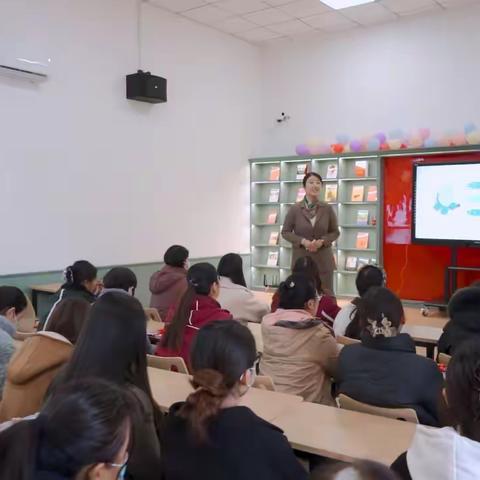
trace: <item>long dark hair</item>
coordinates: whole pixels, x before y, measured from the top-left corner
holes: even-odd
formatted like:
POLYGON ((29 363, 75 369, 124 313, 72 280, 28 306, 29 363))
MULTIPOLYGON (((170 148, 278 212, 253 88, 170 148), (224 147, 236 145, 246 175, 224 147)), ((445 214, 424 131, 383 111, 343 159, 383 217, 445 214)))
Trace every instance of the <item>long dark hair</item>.
POLYGON ((373 265, 366 265, 359 270, 356 279, 356 287, 360 297, 357 297, 351 302, 355 307, 349 316, 351 320, 346 329, 345 335, 350 338, 359 339, 362 331, 362 327, 360 324, 360 320, 358 308, 361 303, 363 297, 371 287, 380 287, 385 285, 385 272, 380 268, 373 265))
POLYGON ((318 267, 315 261, 309 256, 305 256, 297 259, 292 270, 292 274, 301 274, 306 276, 310 278, 314 283, 318 294, 320 295, 324 293, 318 267))
MULTIPOLYGON (((147 373, 146 350, 146 317, 143 307, 137 299, 120 292, 108 292, 100 297, 93 305, 86 323, 81 333, 73 353, 62 378, 70 380, 92 377, 96 377, 111 381, 120 386, 132 385, 143 391, 152 403, 152 407, 157 410, 156 404, 153 399, 147 373)), ((160 427, 160 416, 156 415, 157 427, 160 427)))
POLYGON ((200 329, 194 341, 191 353, 191 364, 193 372, 192 386, 197 390, 189 395, 185 403, 178 413, 182 417, 187 419, 194 437, 199 443, 208 439, 208 422, 217 415, 224 399, 238 386, 240 378, 245 371, 254 365, 256 357, 256 347, 254 337, 248 328, 233 320, 223 320, 210 323, 200 329))
POLYGON ((24 293, 19 288, 11 286, 0 286, 0 315, 4 314, 8 309, 14 308, 17 315, 26 309, 27 305, 27 300, 24 293))
POLYGON ((288 277, 285 281, 281 283, 278 290, 279 294, 279 308, 286 309, 304 309, 306 303, 310 300, 315 300, 316 296, 316 290, 312 279, 304 275, 294 274, 288 277))
POLYGON ((94 281, 97 277, 97 268, 89 262, 85 260, 79 260, 74 263, 66 268, 64 274, 65 278, 65 282, 62 288, 75 289, 81 290, 85 289, 84 282, 94 281))
POLYGON ((463 436, 480 443, 480 340, 476 339, 472 339, 464 342, 457 348, 448 366, 446 376, 446 392, 449 408, 463 436))
POLYGON ((84 467, 101 463, 114 463, 127 438, 132 422, 132 412, 135 406, 128 392, 109 382, 97 379, 89 379, 66 384, 55 393, 47 402, 36 419, 20 421, 0 434, 0 479, 35 480, 38 472, 52 476, 64 478, 75 478, 84 467))
POLYGON ((228 277, 234 284, 240 285, 246 287, 246 283, 243 270, 243 261, 241 256, 235 253, 230 253, 225 255, 221 258, 217 269, 220 276, 228 277))
POLYGON ((56 307, 52 312, 47 326, 45 330, 58 333, 68 339, 72 344, 76 344, 82 329, 87 319, 91 306, 89 302, 81 298, 68 298, 59 302, 56 307))
POLYGON ((214 266, 209 263, 199 263, 194 265, 188 270, 187 277, 188 288, 182 297, 169 326, 168 326, 161 345, 173 350, 177 350, 181 348, 184 335, 184 331, 189 319, 193 302, 196 295, 202 295, 209 296, 211 288, 214 283, 218 283, 218 275, 214 266))

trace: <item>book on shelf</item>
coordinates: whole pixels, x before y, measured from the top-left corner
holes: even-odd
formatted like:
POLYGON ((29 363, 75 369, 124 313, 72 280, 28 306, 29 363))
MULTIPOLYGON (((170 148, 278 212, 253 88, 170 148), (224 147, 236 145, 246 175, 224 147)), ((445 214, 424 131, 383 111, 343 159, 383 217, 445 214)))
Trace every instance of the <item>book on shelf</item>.
POLYGON ((306 164, 298 164, 296 168, 296 180, 303 180, 304 176, 308 173, 308 164, 304 163, 306 164))
POLYGON ((328 202, 336 202, 337 200, 337 185, 335 184, 327 184, 325 188, 325 201, 328 202))
POLYGON ((272 212, 268 215, 267 222, 267 223, 272 225, 276 223, 277 221, 277 212, 272 212))
POLYGON ((329 164, 327 167, 326 179, 335 179, 337 178, 338 168, 337 164, 329 164))
POLYGON ((275 203, 278 202, 279 198, 280 189, 278 188, 271 188, 270 191, 269 198, 269 202, 275 203))
POLYGON ((367 177, 368 175, 368 161, 362 160, 358 160, 360 161, 355 161, 355 165, 354 169, 356 178, 357 177, 367 177))
POLYGON ((270 172, 269 180, 272 181, 279 181, 280 177, 280 167, 278 166, 273 166, 275 167, 271 167, 270 172))
POLYGON ((363 226, 368 225, 369 217, 369 211, 367 210, 359 210, 358 209, 357 214, 356 224, 359 225, 363 226))
POLYGON ((356 256, 347 256, 345 262, 345 270, 348 271, 355 271, 357 270, 357 266, 358 260, 356 256))
POLYGON ((377 186, 375 185, 369 185, 367 191, 367 201, 370 202, 376 202, 377 200, 377 186))
POLYGON ((302 187, 300 187, 297 192, 296 201, 296 202, 300 202, 304 199, 305 195, 305 189, 302 187))
POLYGON ((356 249, 368 249, 369 237, 369 233, 367 232, 358 232, 356 236, 356 249))
POLYGON ((364 186, 362 185, 353 185, 352 187, 351 200, 353 202, 362 202, 364 197, 364 186))
POLYGON ((371 265, 377 265, 377 261, 375 257, 371 257, 373 258, 370 258, 369 263, 371 265))
POLYGON ((369 258, 361 257, 359 257, 358 260, 357 266, 357 270, 359 270, 364 267, 364 266, 369 265, 369 258))
POLYGON ((268 251, 267 266, 277 266, 278 264, 279 252, 277 251, 270 251, 269 253, 268 251))
POLYGON ((279 233, 278 231, 276 232, 271 232, 269 238, 268 244, 271 246, 274 246, 278 244, 279 237, 279 233))

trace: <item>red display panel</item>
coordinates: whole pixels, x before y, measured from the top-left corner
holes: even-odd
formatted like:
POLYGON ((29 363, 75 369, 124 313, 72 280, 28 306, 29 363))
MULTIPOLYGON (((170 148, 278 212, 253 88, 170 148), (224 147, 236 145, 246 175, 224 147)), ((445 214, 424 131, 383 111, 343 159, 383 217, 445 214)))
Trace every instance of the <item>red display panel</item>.
MULTIPOLYGON (((480 161, 480 154, 476 153, 424 156, 384 158, 383 187, 383 261, 388 279, 388 286, 393 290, 403 299, 430 301, 443 298, 445 269, 451 263, 451 248, 446 246, 415 245, 411 243, 412 204, 413 172, 413 162, 421 158, 426 163, 430 163, 476 161, 480 161)), ((480 248, 458 248, 458 266, 480 267, 480 248)), ((465 272, 458 272, 458 287, 465 286, 480 278, 479 273, 465 272)))

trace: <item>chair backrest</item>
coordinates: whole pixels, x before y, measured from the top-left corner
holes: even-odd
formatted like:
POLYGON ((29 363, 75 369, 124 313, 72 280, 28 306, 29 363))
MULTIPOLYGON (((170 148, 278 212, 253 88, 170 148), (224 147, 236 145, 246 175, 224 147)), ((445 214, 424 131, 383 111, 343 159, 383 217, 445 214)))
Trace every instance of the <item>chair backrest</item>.
POLYGON ((444 353, 439 353, 438 358, 438 363, 443 365, 448 366, 449 363, 451 359, 451 356, 444 353))
POLYGON ((14 339, 22 342, 28 338, 33 336, 36 335, 36 332, 25 333, 23 332, 16 331, 14 335, 14 339))
POLYGON ((275 386, 273 381, 271 377, 264 375, 258 375, 260 376, 256 376, 253 386, 253 388, 257 388, 270 391, 276 391, 275 386))
POLYGON ((163 322, 162 321, 161 316, 156 308, 152 308, 146 307, 148 308, 144 308, 145 313, 147 317, 147 321, 163 322))
POLYGON ((186 374, 189 374, 188 369, 183 358, 179 357, 161 357, 147 354, 147 362, 148 366, 165 370, 186 374))
POLYGON ((415 410, 411 408, 388 408, 375 406, 357 401, 346 395, 340 394, 337 398, 337 405, 341 408, 374 415, 405 421, 418 424, 419 422, 417 414, 415 410))
POLYGON ((337 343, 343 345, 350 345, 354 344, 361 343, 361 341, 357 339, 349 338, 351 337, 342 336, 338 336, 336 339, 337 343))

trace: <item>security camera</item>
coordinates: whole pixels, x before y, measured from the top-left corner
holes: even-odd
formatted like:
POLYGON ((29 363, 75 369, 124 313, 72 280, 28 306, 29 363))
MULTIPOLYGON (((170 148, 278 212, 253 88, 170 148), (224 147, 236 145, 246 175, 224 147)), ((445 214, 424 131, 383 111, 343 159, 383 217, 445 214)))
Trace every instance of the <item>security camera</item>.
POLYGON ((276 119, 277 123, 282 123, 288 121, 290 118, 291 117, 283 112, 281 113, 281 117, 276 119))

